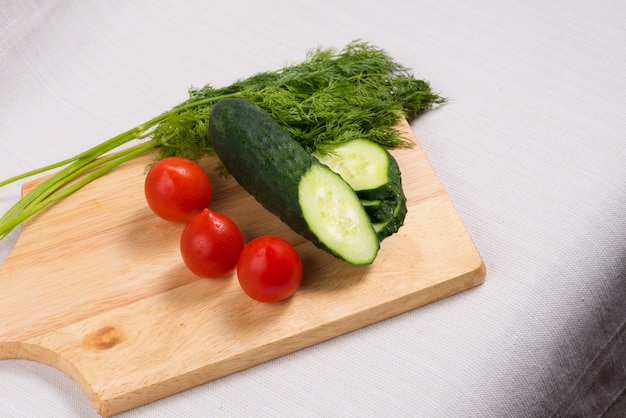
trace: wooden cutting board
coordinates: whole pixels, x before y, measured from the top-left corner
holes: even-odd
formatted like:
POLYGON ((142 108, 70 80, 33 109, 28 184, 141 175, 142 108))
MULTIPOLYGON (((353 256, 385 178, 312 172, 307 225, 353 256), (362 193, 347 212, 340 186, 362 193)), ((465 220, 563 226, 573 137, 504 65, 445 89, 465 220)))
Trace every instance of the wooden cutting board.
MULTIPOLYGON (((278 234, 293 243, 301 254, 305 272, 301 289, 290 299, 277 304, 262 304, 251 300, 241 291, 235 276, 217 280, 199 279, 185 269, 178 250, 178 239, 184 225, 168 223, 153 215, 143 199, 143 183, 146 165, 154 158, 153 154, 131 161, 26 222, 13 251, 0 267, 0 358, 28 359, 46 363, 68 374, 83 388, 100 416, 110 416, 311 345, 476 286, 484 281, 485 269, 481 257, 407 124, 400 126, 407 137, 416 142, 414 149, 393 151, 402 170, 404 187, 408 202, 408 214, 403 229, 385 241, 373 266, 353 267, 325 253, 290 230, 237 185, 233 178, 223 179, 212 175, 214 194, 211 208, 229 215, 239 225, 246 240, 265 234, 278 234)), ((217 159, 208 157, 202 164, 214 175, 217 159)), ((23 186, 26 194, 38 181, 23 186)))

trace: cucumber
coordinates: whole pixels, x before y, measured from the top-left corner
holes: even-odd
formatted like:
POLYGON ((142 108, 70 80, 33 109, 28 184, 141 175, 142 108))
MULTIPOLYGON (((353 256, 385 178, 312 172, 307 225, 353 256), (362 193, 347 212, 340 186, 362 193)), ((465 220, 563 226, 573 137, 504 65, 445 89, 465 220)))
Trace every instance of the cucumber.
POLYGON ((383 146, 364 139, 355 139, 329 147, 325 147, 324 152, 316 151, 312 154, 334 171, 340 174, 363 200, 379 200, 386 199, 402 193, 401 178, 400 170, 396 160, 383 146))
POLYGON ((313 154, 316 158, 336 172, 340 174, 353 189, 358 192, 363 190, 376 189, 388 183, 388 167, 389 161, 385 149, 381 146, 371 141, 363 139, 355 139, 325 148, 325 152, 315 151, 313 154))
POLYGON ((381 241, 393 234, 397 232, 404 223, 406 216, 407 212, 406 199, 403 197, 397 200, 396 205, 393 212, 393 216, 388 219, 381 221, 373 223, 374 228, 377 233, 379 241, 381 241))
POLYGON ((380 241, 396 232, 403 224, 407 213, 406 198, 403 191, 400 169, 395 159, 385 148, 380 145, 364 139, 357 139, 342 143, 332 147, 326 148, 324 153, 316 151, 313 155, 344 178, 356 192, 378 235, 380 241))
POLYGON ((401 174, 400 169, 394 157, 385 149, 383 149, 387 157, 387 182, 379 187, 375 188, 360 190, 357 193, 361 199, 372 200, 380 199, 381 200, 392 198, 396 196, 404 196, 402 185, 401 174))
POLYGON ((379 200, 369 200, 361 199, 361 203, 370 218, 371 222, 375 223, 389 220, 394 217, 394 215, 400 196, 398 195, 390 198, 379 200))
POLYGON ((212 109, 209 120, 209 134, 215 151, 226 169, 246 191, 267 209, 276 215, 292 229, 323 249, 339 258, 356 265, 371 264, 376 257, 380 246, 377 234, 357 195, 345 180, 311 155, 296 141, 264 110, 247 100, 229 98, 218 101, 212 109))

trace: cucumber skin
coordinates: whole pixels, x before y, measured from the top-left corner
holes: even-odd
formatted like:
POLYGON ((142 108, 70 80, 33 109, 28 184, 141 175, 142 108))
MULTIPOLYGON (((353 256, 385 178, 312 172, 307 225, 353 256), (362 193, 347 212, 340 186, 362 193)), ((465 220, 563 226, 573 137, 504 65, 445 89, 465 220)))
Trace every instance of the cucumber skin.
POLYGON ((376 223, 380 222, 387 221, 395 216, 394 213, 397 207, 398 201, 401 197, 400 195, 393 196, 395 197, 374 201, 362 200, 362 204, 372 223, 376 223))
POLYGON ((397 232, 403 226, 407 213, 408 209, 406 203, 406 199, 403 194, 402 196, 398 196, 397 205, 392 217, 388 220, 381 222, 382 227, 377 233, 378 238, 380 243, 386 238, 397 232))
MULTIPOLYGON (((218 101, 212 109, 209 120, 209 133, 214 150, 228 171, 246 191, 250 193, 262 206, 277 216, 294 231, 310 241, 316 246, 345 261, 350 262, 324 244, 310 229, 301 209, 299 198, 299 187, 302 177, 315 165, 326 167, 310 154, 296 141, 265 111, 253 103, 242 99, 229 98, 218 101)), ((368 263, 374 262, 375 253, 368 263)), ((369 225, 374 235, 373 226, 369 225)))

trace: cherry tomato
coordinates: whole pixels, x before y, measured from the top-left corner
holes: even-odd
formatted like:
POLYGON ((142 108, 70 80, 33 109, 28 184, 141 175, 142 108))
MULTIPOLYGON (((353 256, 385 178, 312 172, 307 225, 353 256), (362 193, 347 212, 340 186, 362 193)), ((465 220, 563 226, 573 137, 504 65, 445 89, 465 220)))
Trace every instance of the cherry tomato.
POLYGON ((165 220, 176 222, 187 222, 193 217, 209 206, 212 194, 212 187, 208 176, 201 166, 191 160, 178 157, 167 157, 154 164, 149 171, 145 179, 144 190, 147 203, 154 213, 165 220))
POLYGON ((238 226, 227 216, 205 208, 201 213, 192 218, 183 230, 180 242, 180 248, 183 260, 189 270, 200 277, 209 278, 218 278, 226 276, 234 271, 240 254, 244 246, 244 241, 238 226))
POLYGON ((237 273, 239 282, 244 292, 253 299, 262 302, 277 302, 288 298, 299 288, 302 278, 302 261, 297 251, 287 240, 274 236, 262 236, 251 241, 244 247, 237 264, 237 273))

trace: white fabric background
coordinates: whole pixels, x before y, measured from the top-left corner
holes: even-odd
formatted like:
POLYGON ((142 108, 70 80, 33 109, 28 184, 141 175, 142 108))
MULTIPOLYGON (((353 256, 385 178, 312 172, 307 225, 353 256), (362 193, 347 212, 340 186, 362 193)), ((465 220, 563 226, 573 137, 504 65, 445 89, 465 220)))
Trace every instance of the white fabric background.
MULTIPOLYGON (((129 2, 25 1, 0 1, 0 179, 60 160, 138 124, 185 99, 187 87, 209 83, 219 87, 252 74, 301 60, 309 47, 341 47, 357 37, 382 47, 449 99, 448 104, 423 116, 413 124, 415 133, 486 262, 489 275, 482 286, 388 320, 122 414, 127 417, 222 416, 566 416, 575 415, 580 393, 587 393, 588 416, 616 414, 625 397, 623 335, 626 312, 626 34, 626 3, 619 1, 382 1, 133 1, 129 2), (596 370, 605 370, 607 384, 598 390, 584 392, 596 370)), ((27 361, 1 360, 0 365, 0 417, 93 417, 95 413, 76 383, 51 367, 27 361)), ((3 213, 18 198, 19 184, 0 189, 0 209, 3 213)), ((0 242, 0 260, 7 258, 18 232, 0 242)))

